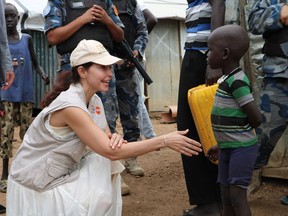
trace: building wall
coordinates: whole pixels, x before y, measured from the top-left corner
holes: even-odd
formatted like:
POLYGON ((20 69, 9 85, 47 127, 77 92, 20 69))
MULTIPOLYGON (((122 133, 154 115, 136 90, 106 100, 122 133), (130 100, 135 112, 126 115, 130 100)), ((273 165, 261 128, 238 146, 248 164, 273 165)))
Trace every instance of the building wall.
POLYGON ((147 61, 146 65, 146 69, 148 73, 151 77, 154 82, 148 86, 149 106, 149 111, 165 111, 167 108, 164 106, 171 105, 177 105, 179 78, 180 71, 183 54, 183 34, 185 34, 184 21, 165 19, 160 19, 158 23, 154 29, 149 36, 149 41, 148 45, 146 49, 146 57, 147 61))

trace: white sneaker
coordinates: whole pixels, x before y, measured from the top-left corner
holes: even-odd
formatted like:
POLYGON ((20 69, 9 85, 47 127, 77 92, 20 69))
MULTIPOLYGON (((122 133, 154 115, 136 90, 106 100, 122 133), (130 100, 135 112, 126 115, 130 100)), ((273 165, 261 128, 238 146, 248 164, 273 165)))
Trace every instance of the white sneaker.
POLYGON ((251 182, 247 190, 247 194, 250 195, 248 194, 253 194, 257 192, 261 185, 261 180, 262 170, 261 168, 259 169, 254 169, 251 182))
POLYGON ((127 172, 135 176, 144 176, 144 169, 140 167, 138 163, 136 158, 130 158, 125 161, 125 165, 127 172))

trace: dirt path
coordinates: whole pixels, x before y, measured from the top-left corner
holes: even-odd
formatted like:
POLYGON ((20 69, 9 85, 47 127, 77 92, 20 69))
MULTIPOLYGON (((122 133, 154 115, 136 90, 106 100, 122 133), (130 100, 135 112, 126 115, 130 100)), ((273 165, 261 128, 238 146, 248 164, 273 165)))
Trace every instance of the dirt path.
MULTIPOLYGON (((161 149, 163 150, 153 152, 144 156, 139 157, 139 161, 141 165, 145 170, 145 176, 141 178, 136 178, 132 176, 124 171, 123 176, 124 179, 131 189, 131 195, 125 196, 123 198, 123 216, 182 216, 182 209, 189 207, 188 200, 180 155, 168 149, 161 149)), ((249 198, 249 203, 251 207, 253 216, 288 216, 288 206, 281 205, 279 200, 281 196, 288 194, 288 180, 271 179, 264 179, 264 183, 260 190, 249 198)), ((176 130, 176 124, 162 124, 161 122, 160 115, 154 112, 152 121, 156 132, 159 135, 176 130)), ((0 193, 0 203, 6 205, 5 194, 0 193)), ((14 143, 15 151, 19 145, 19 141, 18 141, 14 143)), ((19 138, 15 133, 15 137, 19 140, 19 138)))

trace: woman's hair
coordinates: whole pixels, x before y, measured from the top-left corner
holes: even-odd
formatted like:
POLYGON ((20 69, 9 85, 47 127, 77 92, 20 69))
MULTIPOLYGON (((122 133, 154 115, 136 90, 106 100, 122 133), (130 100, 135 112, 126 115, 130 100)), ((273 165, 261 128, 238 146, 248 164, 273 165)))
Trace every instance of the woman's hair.
POLYGON ((78 67, 80 66, 84 67, 85 70, 87 70, 95 63, 89 62, 87 63, 85 63, 85 64, 73 67, 71 71, 63 71, 59 73, 58 74, 51 90, 45 95, 40 103, 41 108, 47 107, 52 101, 58 97, 60 93, 67 90, 71 84, 76 84, 80 82, 80 77, 77 70, 78 70, 78 67))

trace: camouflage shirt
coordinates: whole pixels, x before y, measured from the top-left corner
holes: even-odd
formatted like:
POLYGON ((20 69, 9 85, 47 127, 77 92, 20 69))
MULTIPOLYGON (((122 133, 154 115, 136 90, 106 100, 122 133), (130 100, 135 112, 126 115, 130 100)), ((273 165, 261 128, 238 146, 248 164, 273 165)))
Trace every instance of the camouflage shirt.
MULTIPOLYGON (((284 27, 280 21, 280 12, 283 6, 286 2, 282 0, 257 0, 252 7, 251 11, 248 18, 249 29, 253 34, 257 34, 259 35, 264 33, 268 31, 276 31, 284 27)), ((279 77, 288 78, 288 58, 278 57, 273 57, 264 55, 262 62, 262 69, 264 77, 279 77)))

